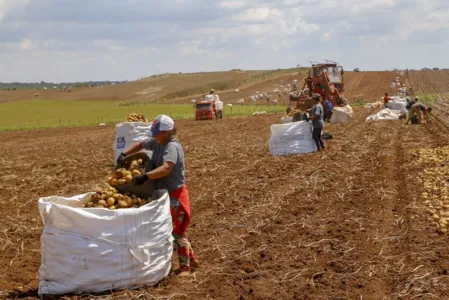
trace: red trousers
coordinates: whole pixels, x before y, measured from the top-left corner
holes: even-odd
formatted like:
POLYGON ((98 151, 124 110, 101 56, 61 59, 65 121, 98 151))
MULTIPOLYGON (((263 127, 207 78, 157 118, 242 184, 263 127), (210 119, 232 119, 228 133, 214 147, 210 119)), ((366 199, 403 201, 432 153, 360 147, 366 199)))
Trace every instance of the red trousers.
POLYGON ((174 243, 177 249, 180 267, 180 271, 190 271, 190 263, 192 260, 195 264, 197 261, 196 257, 186 234, 187 228, 190 222, 190 205, 188 193, 185 184, 182 187, 169 194, 171 201, 170 210, 172 218, 173 228, 172 234, 174 238, 174 243))

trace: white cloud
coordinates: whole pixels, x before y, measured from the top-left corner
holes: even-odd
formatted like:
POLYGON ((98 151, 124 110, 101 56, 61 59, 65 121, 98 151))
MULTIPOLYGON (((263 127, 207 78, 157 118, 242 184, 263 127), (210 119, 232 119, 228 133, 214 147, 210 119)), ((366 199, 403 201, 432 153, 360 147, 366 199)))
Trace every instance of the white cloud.
POLYGON ((265 7, 260 7, 262 8, 253 8, 247 9, 234 17, 232 18, 235 20, 243 22, 258 22, 267 20, 270 18, 277 18, 281 16, 281 14, 279 10, 265 7))
POLYGON ((260 0, 224 0, 214 1, 156 0, 110 1, 65 0, 63 6, 56 0, 0 0, 0 66, 11 71, 0 73, 0 81, 70 81, 112 79, 133 79, 155 73, 218 70, 228 70, 233 68, 254 69, 289 67, 326 58, 337 60, 348 68, 359 67, 363 69, 384 69, 396 67, 449 66, 448 46, 449 26, 449 2, 445 0, 283 0, 276 1, 260 0), (391 49, 403 54, 397 57, 391 54, 391 49), (47 71, 30 71, 28 66, 47 71))

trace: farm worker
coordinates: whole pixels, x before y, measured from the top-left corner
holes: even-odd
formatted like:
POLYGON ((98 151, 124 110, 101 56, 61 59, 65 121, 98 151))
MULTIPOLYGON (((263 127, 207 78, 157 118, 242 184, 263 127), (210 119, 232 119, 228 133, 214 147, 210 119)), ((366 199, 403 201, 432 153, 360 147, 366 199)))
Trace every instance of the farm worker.
POLYGON ((324 110, 325 108, 324 115, 324 121, 330 122, 331 116, 332 116, 332 112, 334 108, 330 100, 328 99, 326 99, 325 104, 324 110))
POLYGON ((321 137, 322 130, 324 127, 324 122, 323 118, 324 114, 323 106, 321 104, 321 99, 322 99, 321 95, 317 94, 313 94, 312 96, 312 100, 314 105, 311 110, 311 115, 310 119, 312 120, 312 128, 313 126, 312 136, 315 142, 317 147, 317 151, 324 150, 325 150, 325 147, 323 141, 321 137))
POLYGON ((173 228, 172 234, 178 255, 180 268, 174 272, 181 276, 189 276, 192 267, 199 265, 186 233, 190 220, 190 204, 188 192, 185 183, 185 175, 184 154, 183 149, 180 143, 175 137, 176 130, 174 122, 171 118, 165 115, 160 115, 154 121, 151 128, 152 137, 142 142, 137 142, 124 151, 117 160, 117 164, 121 163, 127 155, 132 154, 144 149, 153 151, 150 163, 154 164, 155 168, 147 173, 135 177, 134 181, 136 185, 140 185, 150 179, 155 181, 156 189, 166 189, 170 197, 170 210, 172 218, 173 228))
POLYGON ((215 105, 216 114, 216 118, 218 119, 222 119, 223 115, 223 102, 218 99, 219 100, 216 100, 214 105, 215 105))
POLYGON ((220 100, 218 95, 216 94, 215 93, 214 89, 211 89, 210 91, 210 95, 212 95, 211 100, 212 101, 218 101, 220 100))
POLYGON ((389 106, 387 105, 388 103, 391 99, 388 94, 389 93, 385 93, 383 100, 384 100, 384 108, 386 108, 389 106))
POLYGON ((411 108, 409 112, 407 120, 405 124, 408 125, 411 120, 412 117, 416 114, 418 118, 418 124, 421 124, 423 115, 427 123, 431 123, 430 118, 429 120, 428 113, 432 112, 432 108, 425 105, 421 103, 414 103, 411 107, 411 108))

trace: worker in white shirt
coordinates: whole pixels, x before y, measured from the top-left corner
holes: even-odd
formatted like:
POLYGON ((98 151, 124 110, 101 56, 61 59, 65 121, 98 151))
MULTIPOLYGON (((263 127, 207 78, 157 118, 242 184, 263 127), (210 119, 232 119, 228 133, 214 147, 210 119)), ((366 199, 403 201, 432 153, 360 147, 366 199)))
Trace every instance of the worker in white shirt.
POLYGON ((212 101, 214 101, 214 102, 218 100, 220 100, 218 95, 216 94, 215 93, 214 89, 211 89, 210 91, 210 95, 212 95, 212 101))
MULTIPOLYGON (((215 106, 216 115, 216 119, 222 119, 223 115, 223 102, 219 100, 219 97, 218 100, 216 100, 214 104, 215 106)), ((218 97, 217 94, 216 96, 218 97)))

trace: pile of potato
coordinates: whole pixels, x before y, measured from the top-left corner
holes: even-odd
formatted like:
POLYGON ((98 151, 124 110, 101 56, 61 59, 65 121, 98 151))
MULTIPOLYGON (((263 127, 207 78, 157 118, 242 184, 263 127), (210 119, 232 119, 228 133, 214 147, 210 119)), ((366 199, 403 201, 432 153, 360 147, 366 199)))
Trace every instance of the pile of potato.
POLYGON ((449 215, 449 147, 441 147, 443 148, 429 149, 422 149, 418 151, 418 163, 427 167, 424 170, 418 177, 423 185, 423 191, 421 197, 431 217, 432 222, 438 229, 442 233, 448 233, 449 215))
POLYGON ((99 189, 96 193, 91 195, 89 201, 81 207, 90 208, 108 208, 112 210, 124 208, 137 208, 151 202, 151 199, 142 199, 130 193, 121 194, 115 187, 116 186, 127 183, 132 181, 134 177, 143 174, 145 166, 142 159, 132 161, 128 169, 124 168, 115 169, 108 178, 108 182, 109 186, 103 189, 99 189))
POLYGON ((121 194, 114 188, 110 186, 106 188, 98 191, 90 196, 89 202, 88 202, 81 207, 90 208, 107 208, 111 210, 119 209, 124 208, 137 208, 151 202, 151 199, 142 199, 132 194, 127 193, 121 194))
POLYGON ((132 113, 128 115, 126 119, 126 122, 140 122, 149 123, 152 122, 148 119, 146 119, 144 115, 140 113, 132 113))
POLYGON ((144 169, 144 167, 142 159, 137 159, 139 160, 133 160, 130 165, 131 166, 127 169, 123 168, 116 169, 116 170, 112 172, 111 176, 108 177, 108 184, 114 187, 115 186, 124 184, 132 181, 135 176, 141 175, 144 169))

